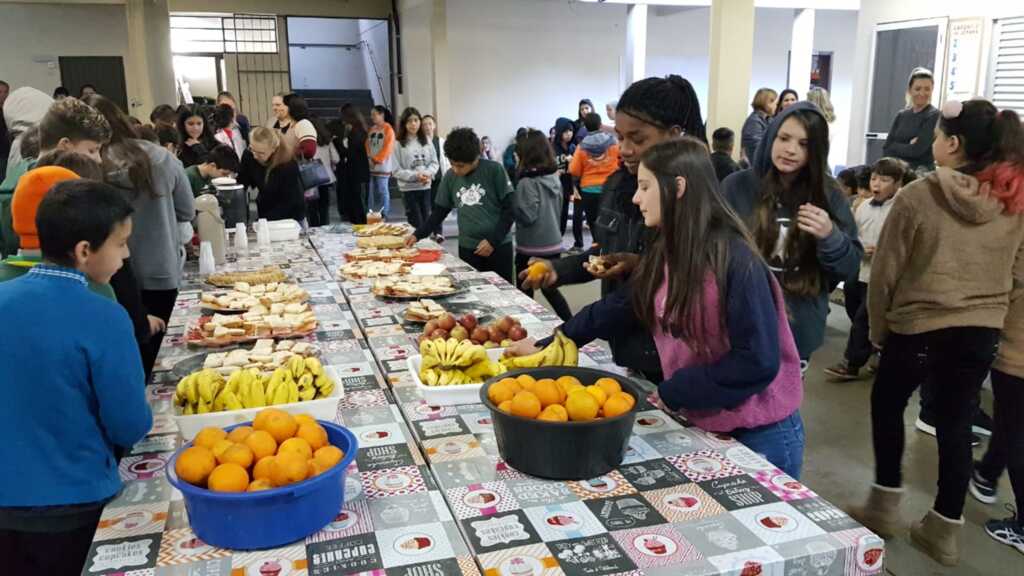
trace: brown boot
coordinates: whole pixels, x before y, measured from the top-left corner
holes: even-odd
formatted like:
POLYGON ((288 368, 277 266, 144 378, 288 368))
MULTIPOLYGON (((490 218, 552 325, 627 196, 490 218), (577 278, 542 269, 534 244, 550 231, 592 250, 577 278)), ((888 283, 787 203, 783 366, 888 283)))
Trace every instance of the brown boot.
POLYGON ((949 519, 933 510, 929 510, 925 517, 911 528, 911 540, 936 561, 946 566, 956 566, 959 561, 959 534, 964 522, 962 518, 955 520, 949 519))
POLYGON ((862 506, 851 507, 848 512, 853 518, 884 539, 895 537, 903 528, 899 512, 899 505, 905 490, 901 488, 893 488, 872 484, 866 503, 862 506))

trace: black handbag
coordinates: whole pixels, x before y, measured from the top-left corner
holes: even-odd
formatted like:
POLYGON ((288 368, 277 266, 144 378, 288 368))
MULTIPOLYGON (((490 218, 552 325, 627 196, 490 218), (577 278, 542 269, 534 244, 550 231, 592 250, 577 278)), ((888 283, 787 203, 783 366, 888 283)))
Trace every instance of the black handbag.
POLYGON ((300 181, 304 190, 314 189, 331 183, 330 175, 328 170, 319 159, 314 159, 307 162, 299 162, 298 164, 300 181))

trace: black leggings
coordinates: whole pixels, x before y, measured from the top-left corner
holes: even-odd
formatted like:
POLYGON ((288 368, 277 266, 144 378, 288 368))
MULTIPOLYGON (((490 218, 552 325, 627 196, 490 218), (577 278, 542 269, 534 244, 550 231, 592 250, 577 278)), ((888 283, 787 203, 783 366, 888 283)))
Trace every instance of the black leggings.
MULTIPOLYGON (((845 353, 847 364, 851 369, 859 369, 867 363, 874 351, 869 338, 869 320, 866 298, 859 298, 858 306, 854 313, 845 353)), ((859 287, 855 290, 862 295, 866 294, 868 284, 858 282, 859 287)), ((851 302, 848 298, 845 303, 849 306, 851 302)))
POLYGON ((511 284, 515 284, 513 242, 507 242, 494 248, 490 256, 484 257, 475 254, 475 249, 459 246, 459 258, 470 265, 479 272, 493 271, 511 284))
POLYGON ((0 529, 0 557, 4 557, 5 573, 13 575, 46 574, 61 575, 82 573, 103 508, 98 508, 88 514, 89 518, 78 528, 57 532, 29 532, 0 529))
MULTIPOLYGON (((147 314, 161 318, 164 322, 168 322, 173 311, 178 293, 178 289, 173 290, 141 290, 141 300, 147 314)), ((140 345, 143 363, 147 381, 152 371, 165 333, 159 333, 152 336, 149 341, 140 345)))
POLYGON ((978 465, 977 470, 982 477, 994 483, 998 481, 1004 469, 1008 469, 1016 503, 1018 522, 1024 522, 1024 378, 1013 376, 997 370, 992 370, 991 376, 994 398, 994 430, 986 453, 978 465))
MULTIPOLYGON (((549 288, 541 288, 542 292, 551 305, 558 317, 564 322, 569 320, 572 316, 572 312, 566 300, 556 286, 549 288)), ((531 257, 541 258, 551 260, 555 260, 560 258, 561 252, 557 253, 535 256, 516 252, 515 265, 517 274, 528 267, 528 263, 531 257)), ((532 298, 534 295, 534 289, 525 289, 520 286, 519 288, 523 293, 532 298)))
POLYGON ((898 487, 902 486, 901 463, 905 440, 903 415, 909 399, 921 382, 931 379, 936 393, 934 402, 939 458, 938 491, 934 506, 935 511, 948 518, 957 519, 961 516, 972 468, 971 425, 977 406, 979 390, 994 358, 999 333, 997 329, 974 327, 955 327, 914 335, 888 334, 871 397, 873 442, 876 464, 876 482, 883 487, 898 487))

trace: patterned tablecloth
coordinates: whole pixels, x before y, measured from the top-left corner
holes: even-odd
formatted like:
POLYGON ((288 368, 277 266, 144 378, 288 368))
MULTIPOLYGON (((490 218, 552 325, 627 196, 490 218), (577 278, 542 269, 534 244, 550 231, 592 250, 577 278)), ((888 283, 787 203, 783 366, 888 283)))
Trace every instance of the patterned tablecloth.
MULTIPOLYGON (((401 321, 405 303, 383 301, 370 294, 367 282, 336 282, 333 275, 355 242, 346 225, 314 230, 308 241, 275 243, 269 253, 250 253, 225 268, 251 269, 271 262, 281 266, 309 291, 321 326, 310 339, 323 349, 325 364, 345 390, 335 420, 351 429, 359 439, 360 451, 348 474, 346 502, 335 521, 305 541, 274 550, 245 552, 217 549, 200 542, 190 530, 181 497, 164 479, 165 463, 181 442, 172 416, 173 364, 204 351, 184 347, 184 325, 198 316, 200 288, 193 268, 180 295, 148 394, 156 416, 153 431, 120 463, 126 489, 105 509, 83 574, 280 576, 353 574, 417 576, 458 574, 496 576, 684 575, 709 574, 812 576, 877 574, 882 571, 883 542, 848 516, 731 438, 705 433, 642 402, 624 465, 606 476, 579 482, 555 482, 524 476, 500 460, 487 409, 481 404, 446 407, 430 406, 419 397, 404 359, 416 353, 415 338, 422 326, 401 321)), ((556 316, 493 274, 480 274, 447 253, 442 260, 465 291, 442 302, 444 306, 491 316, 515 315, 533 335, 544 336, 559 322, 556 316)), ((604 346, 592 345, 581 350, 580 363, 620 372, 604 346)))

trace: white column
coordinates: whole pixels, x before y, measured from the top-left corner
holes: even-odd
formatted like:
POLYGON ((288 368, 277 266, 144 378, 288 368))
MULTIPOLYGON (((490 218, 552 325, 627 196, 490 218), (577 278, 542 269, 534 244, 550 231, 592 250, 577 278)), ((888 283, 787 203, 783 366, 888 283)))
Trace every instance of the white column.
POLYGON ((752 67, 754 24, 754 0, 713 0, 711 5, 709 61, 709 86, 707 120, 707 131, 709 136, 718 127, 729 127, 735 132, 737 144, 734 148, 734 154, 738 159, 741 128, 750 110, 748 98, 752 67))
POLYGON ((447 0, 433 0, 433 14, 431 20, 431 30, 433 78, 433 90, 434 110, 436 115, 438 134, 445 134, 455 123, 452 118, 450 79, 450 73, 446 10, 447 6, 447 0))
POLYGON ((648 8, 647 4, 636 4, 628 6, 627 13, 626 55, 625 62, 625 79, 627 86, 632 83, 645 77, 647 29, 647 20, 648 8))
POLYGON ((796 91, 800 100, 804 100, 810 85, 815 19, 815 10, 811 8, 795 10, 790 51, 789 74, 789 87, 796 91))
POLYGON ((147 118, 153 107, 160 103, 175 104, 175 86, 170 42, 168 0, 130 0, 125 4, 128 29, 128 53, 125 61, 126 85, 129 98, 129 113, 141 118, 147 118))

